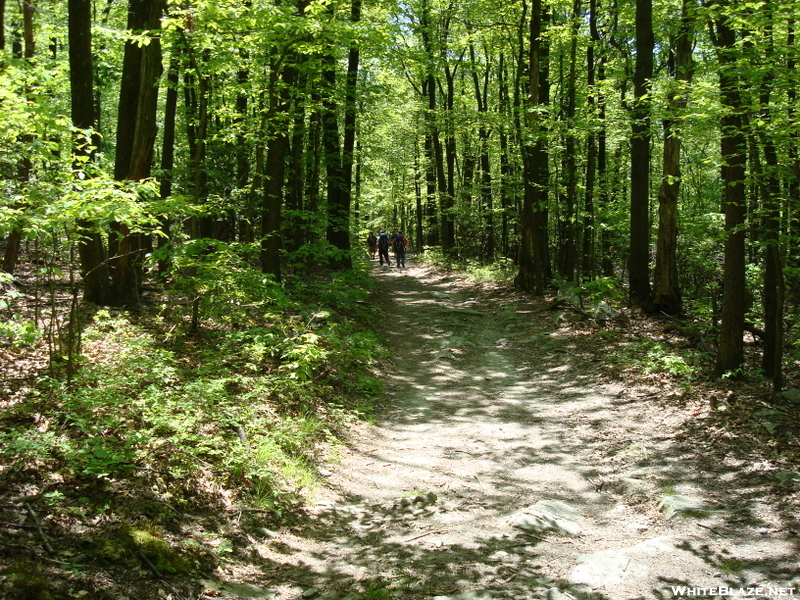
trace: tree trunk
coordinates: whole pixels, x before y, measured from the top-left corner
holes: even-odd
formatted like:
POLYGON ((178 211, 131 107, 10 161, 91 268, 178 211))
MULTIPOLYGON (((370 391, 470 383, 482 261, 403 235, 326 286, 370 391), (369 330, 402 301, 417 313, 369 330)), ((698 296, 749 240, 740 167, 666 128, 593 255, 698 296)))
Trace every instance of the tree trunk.
POLYGON ((574 281, 576 276, 578 232, 577 227, 579 216, 577 212, 577 181, 575 116, 576 106, 577 51, 578 33, 581 4, 580 0, 573 0, 571 23, 571 38, 567 79, 565 86, 566 90, 566 109, 564 115, 566 131, 563 171, 563 181, 566 206, 563 231, 562 246, 561 276, 567 281, 574 281))
MULTIPOLYGON (((287 191, 285 201, 285 205, 288 215, 284 220, 284 247, 289 252, 295 252, 301 247, 305 240, 304 232, 306 226, 306 220, 300 218, 300 213, 304 210, 303 197, 306 174, 303 161, 304 157, 305 139, 307 131, 305 101, 300 90, 306 87, 306 78, 303 72, 302 65, 298 67, 297 81, 295 87, 298 91, 294 95, 294 101, 292 109, 293 118, 290 145, 287 168, 287 191)), ((303 59, 298 55, 298 61, 303 59)))
MULTIPOLYGON (((170 197, 172 193, 173 173, 175 149, 176 120, 178 99, 179 71, 180 62, 177 55, 173 55, 170 61, 167 77, 168 85, 166 93, 164 119, 164 127, 162 144, 160 193, 162 200, 170 197)), ((163 236, 159 236, 158 247, 161 253, 158 263, 158 269, 161 279, 166 278, 171 266, 171 260, 165 255, 170 245, 171 224, 168 218, 162 218, 161 225, 163 236)))
POLYGON ((725 235, 723 293, 720 336, 715 368, 717 375, 736 371, 742 367, 744 360, 743 336, 746 306, 745 257, 745 234, 743 226, 746 221, 745 165, 746 161, 746 140, 743 131, 743 115, 744 105, 740 89, 743 83, 739 76, 735 32, 725 20, 718 20, 714 42, 717 47, 720 65, 719 72, 720 98, 725 109, 721 122, 722 181, 724 186, 725 235))
POLYGON ((501 121, 499 128, 499 166, 500 170, 499 191, 501 210, 500 239, 500 251, 503 257, 509 257, 509 217, 510 205, 509 198, 510 192, 509 188, 511 173, 511 167, 508 152, 508 136, 505 121, 508 117, 508 93, 505 75, 505 63, 504 56, 501 52, 498 63, 498 111, 501 121))
MULTIPOLYGON (((770 126, 774 120, 771 109, 771 82, 764 77, 762 81, 760 97, 761 119, 768 126, 756 128, 763 148, 765 168, 759 177, 763 212, 762 227, 765 257, 764 286, 763 298, 764 310, 764 349, 762 359, 762 369, 766 377, 771 378, 774 393, 780 392, 782 385, 782 365, 784 334, 783 322, 784 310, 784 292, 783 265, 781 245, 781 189, 778 173, 780 169, 777 146, 773 137, 774 125, 770 126)), ((772 20, 774 16, 774 3, 767 2, 764 10, 766 22, 766 42, 765 54, 769 63, 775 62, 772 20)))
MULTIPOLYGON (((285 177, 285 168, 288 145, 288 135, 281 127, 277 131, 268 133, 267 151, 264 178, 264 191, 262 211, 261 267, 263 272, 272 274, 276 281, 281 281, 282 219, 283 189, 285 177)), ((294 64, 284 66, 281 75, 281 83, 277 83, 277 72, 273 70, 276 80, 270 87, 270 116, 288 113, 290 105, 290 92, 296 81, 297 70, 294 64)))
POLYGON ((549 102, 549 88, 546 46, 542 39, 544 18, 541 0, 532 0, 529 30, 529 42, 527 120, 528 138, 522 148, 525 185, 521 221, 521 241, 519 261, 519 270, 515 279, 515 286, 518 290, 543 295, 547 276, 547 206, 549 175, 548 154, 543 137, 545 128, 537 109, 549 102))
POLYGON ((327 229, 327 241, 342 253, 333 260, 331 266, 340 269, 351 268, 349 230, 349 198, 342 161, 338 121, 338 105, 335 99, 336 77, 335 73, 336 63, 333 56, 329 55, 324 58, 323 77, 325 88, 325 96, 322 103, 322 131, 326 178, 328 224, 327 229))
POLYGON ((650 168, 651 153, 650 144, 650 102, 649 98, 650 82, 653 76, 653 60, 654 40, 652 24, 652 0, 636 0, 636 54, 634 74, 634 97, 632 109, 630 217, 630 245, 628 261, 630 302, 632 306, 645 308, 650 300, 649 266, 650 256, 649 238, 650 234, 649 202, 650 168))
POLYGON ((444 95, 444 104, 445 123, 444 146, 446 170, 446 184, 444 194, 441 198, 441 237, 442 247, 445 252, 455 252, 455 179, 456 141, 454 115, 454 105, 455 89, 454 82, 456 68, 451 69, 449 63, 445 63, 445 72, 446 93, 444 95))
POLYGON ((6 48, 5 23, 5 18, 6 0, 0 0, 0 51, 4 51, 6 48))
POLYGON ((659 223, 653 284, 652 311, 674 315, 679 314, 683 308, 678 276, 677 260, 678 202, 681 177, 680 161, 681 149, 681 127, 687 103, 688 87, 693 77, 693 67, 691 54, 694 22, 692 0, 683 0, 681 26, 675 43, 673 77, 668 95, 670 99, 668 116, 664 119, 663 172, 659 196, 659 223))
MULTIPOLYGON (((150 176, 157 127, 156 118, 158 95, 158 81, 162 72, 160 37, 156 34, 160 29, 161 19, 167 0, 129 0, 127 29, 132 32, 151 31, 150 43, 146 45, 131 41, 125 43, 117 125, 117 137, 114 175, 117 180, 140 180, 150 176)), ((132 233, 127 223, 117 223, 115 228, 117 235, 116 254, 113 258, 113 294, 111 300, 112 304, 121 305, 137 302, 142 273, 141 263, 142 235, 132 233)))
MULTIPOLYGON (((353 199, 353 172, 355 161, 356 122, 358 109, 358 101, 357 97, 360 51, 358 45, 354 44, 349 48, 345 88, 343 127, 342 164, 345 192, 347 197, 346 226, 348 236, 346 248, 349 253, 350 247, 350 241, 349 237, 351 204, 353 199)), ((361 0, 352 0, 351 11, 351 23, 357 23, 361 17, 361 0)))
MULTIPOLYGON (((93 135, 88 138, 83 132, 91 129, 95 126, 92 43, 92 0, 69 0, 68 9, 68 24, 71 106, 71 116, 74 127, 79 130, 75 135, 74 155, 88 158, 93 155, 99 136, 93 135)), ((78 220, 77 231, 79 236, 78 249, 81 266, 84 301, 102 305, 108 302, 110 291, 110 276, 103 239, 95 223, 85 220, 78 220)), ((76 169, 82 169, 81 163, 76 161, 76 169)))

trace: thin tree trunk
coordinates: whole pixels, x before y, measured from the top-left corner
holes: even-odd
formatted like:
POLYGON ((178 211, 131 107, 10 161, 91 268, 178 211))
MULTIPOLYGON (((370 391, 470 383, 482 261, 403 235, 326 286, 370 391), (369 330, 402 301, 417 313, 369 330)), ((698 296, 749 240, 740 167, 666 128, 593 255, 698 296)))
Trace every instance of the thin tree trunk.
POLYGON ((500 239, 500 251, 503 257, 509 257, 509 211, 510 207, 509 196, 509 181, 511 174, 511 168, 508 153, 508 136, 505 124, 508 108, 508 93, 505 74, 504 54, 500 53, 498 64, 498 110, 501 120, 499 127, 499 165, 500 171, 499 190, 501 210, 500 239))
MULTIPOLYGON (((174 54, 171 59, 167 76, 168 86, 166 91, 161 160, 160 198, 165 199, 170 197, 172 193, 173 174, 175 150, 176 119, 177 113, 179 74, 179 68, 180 64, 178 56, 174 54)), ((161 225, 163 236, 159 236, 158 247, 161 252, 161 257, 158 263, 159 274, 162 278, 166 277, 172 264, 166 254, 170 244, 171 224, 168 218, 162 218, 161 225)))
MULTIPOLYGON (((584 203, 583 234, 581 274, 584 279, 589 280, 593 279, 595 275, 595 251, 594 200, 597 166, 597 149, 596 128, 592 126, 587 136, 586 146, 587 150, 584 203)), ((589 12, 590 42, 587 47, 587 77, 589 114, 592 119, 596 117, 597 102, 595 50, 599 45, 599 35, 597 29, 596 0, 590 0, 589 12)))

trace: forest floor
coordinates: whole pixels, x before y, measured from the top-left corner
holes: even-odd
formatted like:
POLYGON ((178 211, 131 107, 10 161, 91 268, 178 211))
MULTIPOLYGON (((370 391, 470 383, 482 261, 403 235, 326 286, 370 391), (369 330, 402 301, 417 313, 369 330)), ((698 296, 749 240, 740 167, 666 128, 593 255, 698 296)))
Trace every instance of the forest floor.
POLYGON ((241 561, 217 572, 200 597, 249 597, 346 599, 425 598, 593 598, 615 600, 693 596, 800 595, 800 478, 796 470, 797 422, 787 431, 768 421, 769 403, 741 397, 734 384, 725 389, 711 380, 680 386, 667 376, 648 373, 617 357, 635 346, 639 336, 629 326, 585 327, 549 309, 547 303, 420 266, 398 269, 372 265, 392 357, 382 368, 387 387, 385 400, 371 421, 354 429, 346 447, 335 450, 322 472, 327 484, 296 525, 265 534, 250 550, 268 570, 241 561), (782 431, 788 441, 782 446, 776 441, 782 431), (764 404, 755 414, 752 402, 764 404))
MULTIPOLYGON (((77 430, 60 425, 61 439, 48 431, 48 420, 66 421, 46 388, 33 383, 48 370, 40 347, 18 352, 19 360, 6 363, 0 432, 24 453, 15 459, 0 442, 0 596, 32 600, 194 600, 260 598, 279 600, 474 600, 487 598, 633 600, 691 597, 800 596, 800 375, 795 368, 786 375, 788 392, 777 398, 755 373, 759 349, 756 339, 748 340, 748 378, 716 380, 703 371, 714 345, 699 323, 639 316, 606 304, 573 306, 569 297, 538 299, 511 293, 507 286, 480 283, 410 261, 408 270, 370 265, 376 307, 359 300, 364 313, 381 315, 379 327, 391 354, 373 373, 386 387, 366 419, 346 419, 352 426, 343 442, 328 441, 306 458, 309 471, 318 472, 316 486, 303 487, 305 502, 282 506, 283 513, 254 503, 247 490, 214 484, 212 464, 203 462, 196 478, 171 480, 171 454, 157 452, 130 472, 78 477, 48 443, 66 444, 77 430), (155 566, 145 553, 163 557, 171 571, 155 566), (31 435, 12 439, 18 429, 31 435)), ((105 373, 139 369, 145 379, 116 375, 102 386, 124 385, 119 397, 143 400, 125 388, 172 367, 159 345, 146 346, 144 330, 122 320, 86 346, 88 373, 93 362, 113 362, 105 373), (134 362, 116 361, 121 348, 128 348, 134 362)), ((188 367, 174 394, 208 394, 188 367)), ((263 425, 265 421, 246 423, 252 442, 263 425)), ((229 402, 250 402, 233 386, 229 402)), ((229 379, 215 361, 203 369, 229 379)), ((88 456, 105 469, 108 454, 88 456)), ((337 381, 364 374, 338 372, 337 381)), ((223 347, 208 353, 229 358, 223 347)), ((186 358, 174 342, 176 361, 186 358)))

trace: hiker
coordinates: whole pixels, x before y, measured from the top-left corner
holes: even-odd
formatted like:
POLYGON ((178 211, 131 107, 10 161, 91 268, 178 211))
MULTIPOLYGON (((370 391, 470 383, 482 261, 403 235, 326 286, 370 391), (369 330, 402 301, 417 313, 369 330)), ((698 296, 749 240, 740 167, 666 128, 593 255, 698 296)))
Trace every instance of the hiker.
POLYGON ((370 260, 374 260, 377 252, 378 240, 377 236, 374 235, 374 233, 370 232, 367 238, 367 243, 370 256, 370 260))
POLYGON ((382 266, 385 258, 387 266, 391 266, 388 252, 390 244, 390 240, 389 235, 384 231, 382 230, 379 232, 377 244, 378 247, 379 261, 382 266))
POLYGON ((402 231, 398 231, 393 235, 392 241, 396 262, 397 268, 405 267, 405 262, 406 250, 408 241, 404 236, 402 231))

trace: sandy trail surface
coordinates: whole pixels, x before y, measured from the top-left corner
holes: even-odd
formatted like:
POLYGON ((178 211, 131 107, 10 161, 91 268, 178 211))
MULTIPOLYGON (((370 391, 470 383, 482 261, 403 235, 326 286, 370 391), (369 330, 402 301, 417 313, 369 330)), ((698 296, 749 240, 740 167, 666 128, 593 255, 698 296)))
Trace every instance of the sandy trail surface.
POLYGON ((688 597, 702 587, 707 597, 758 595, 756 589, 800 596, 796 519, 759 494, 756 478, 750 492, 741 489, 749 465, 705 451, 679 435, 686 410, 651 390, 633 389, 598 377, 606 357, 597 356, 590 340, 564 332, 544 303, 419 267, 392 269, 373 265, 393 357, 383 365, 387 395, 373 421, 354 430, 348 446, 326 468, 327 488, 302 523, 265 540, 257 550, 262 558, 277 566, 268 581, 271 596, 338 599, 429 598, 603 598, 611 600, 688 597))

